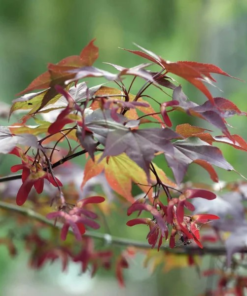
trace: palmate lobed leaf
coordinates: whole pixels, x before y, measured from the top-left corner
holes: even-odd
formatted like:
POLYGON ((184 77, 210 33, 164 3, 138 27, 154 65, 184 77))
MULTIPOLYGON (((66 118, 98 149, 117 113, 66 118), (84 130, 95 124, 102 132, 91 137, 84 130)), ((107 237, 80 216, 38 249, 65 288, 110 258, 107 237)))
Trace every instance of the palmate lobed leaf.
POLYGON ((221 136, 213 136, 208 133, 203 132, 209 130, 206 130, 206 129, 191 125, 186 123, 187 124, 182 124, 177 126, 176 128, 176 132, 183 136, 184 138, 193 137, 197 137, 211 145, 212 145, 213 142, 228 144, 239 150, 247 151, 247 142, 240 136, 236 134, 237 135, 230 135, 231 139, 227 138, 229 137, 221 136))
POLYGON ((216 82, 216 80, 209 74, 212 73, 218 74, 230 77, 232 77, 232 76, 225 72, 223 70, 216 66, 212 64, 198 63, 199 62, 189 61, 178 61, 179 64, 183 64, 183 65, 191 67, 195 69, 200 73, 201 73, 213 81, 216 82))
MULTIPOLYGON (((41 96, 40 96, 34 100, 29 97, 28 104, 25 96, 15 100, 14 104, 11 109, 11 113, 16 110, 23 109, 32 106, 31 104, 35 103, 32 109, 32 113, 36 113, 49 103, 54 102, 61 96, 55 88, 56 84, 65 87, 65 81, 74 78, 77 73, 72 71, 76 69, 81 69, 81 67, 91 67, 93 63, 94 63, 98 56, 98 48, 93 44, 94 40, 92 40, 81 52, 80 56, 71 56, 64 59, 59 62, 55 65, 51 64, 48 64, 48 71, 42 74, 32 81, 30 85, 24 90, 17 95, 21 95, 34 90, 45 89, 47 90, 41 92, 41 96)), ((70 83, 66 83, 67 86, 70 83)))
POLYGON ((203 83, 208 81, 217 81, 210 74, 213 73, 235 78, 230 75, 218 67, 212 64, 199 63, 195 62, 183 61, 173 62, 167 61, 162 58, 154 53, 140 46, 136 45, 138 47, 143 51, 126 50, 130 52, 140 56, 149 60, 154 63, 159 65, 167 72, 165 73, 170 73, 174 74, 183 78, 192 84, 197 88, 214 104, 213 98, 211 94, 207 88, 203 83))
MULTIPOLYGON (((20 110, 29 110, 28 114, 26 115, 22 118, 22 122, 24 122, 28 120, 33 114, 40 113, 45 113, 49 112, 49 109, 43 109, 44 105, 42 108, 42 102, 44 98, 48 91, 49 90, 47 90, 35 93, 31 93, 20 97, 20 98, 13 100, 9 116, 11 116, 13 112, 20 110)), ((54 95, 54 97, 49 100, 48 104, 52 110, 60 109, 65 107, 64 103, 59 104, 55 104, 61 99, 61 94, 58 93, 54 95)))
POLYGON ((175 88, 173 94, 173 100, 179 102, 179 104, 173 106, 173 109, 176 110, 185 112, 189 115, 198 117, 207 121, 211 124, 220 129, 229 139, 233 140, 227 128, 225 118, 235 115, 235 114, 240 115, 246 115, 246 113, 239 110, 235 104, 224 98, 218 97, 213 99, 214 104, 208 101, 201 105, 197 105, 197 104, 188 100, 186 96, 183 92, 180 85, 179 87, 175 88))
MULTIPOLYGON (((95 156, 95 163, 90 158, 87 162, 85 168, 83 181, 81 186, 84 186, 88 180, 99 174, 103 171, 110 186, 114 190, 128 201, 132 203, 134 199, 131 192, 132 188, 132 182, 136 183, 140 188, 143 192, 148 193, 149 198, 152 199, 152 188, 150 191, 150 185, 147 181, 147 177, 144 171, 124 153, 114 157, 104 158, 100 163, 99 160, 102 155, 102 153, 95 156)), ((173 183, 158 166, 154 165, 163 183, 169 186, 176 188, 176 184, 173 183)), ((151 173, 151 180, 155 182, 155 176, 151 173)))
POLYGON ((133 171, 131 171, 131 162, 126 155, 122 154, 117 157, 110 157, 107 163, 107 159, 105 159, 99 163, 98 162, 102 154, 100 154, 95 156, 95 163, 90 158, 85 166, 84 177, 82 187, 85 185, 88 180, 104 171, 104 173, 109 184, 112 189, 125 198, 128 202, 133 202, 134 200, 131 193, 132 182, 132 178, 138 176, 139 182, 145 184, 147 184, 146 178, 144 173, 144 176, 140 175, 141 169, 134 163, 133 167, 133 171), (130 166, 126 168, 126 164, 128 165, 129 162, 130 166))
POLYGON ((199 140, 197 143, 189 142, 184 140, 182 141, 178 141, 173 144, 174 150, 174 154, 165 153, 166 160, 169 166, 172 170, 176 181, 179 185, 181 183, 187 171, 188 166, 193 162, 197 163, 198 160, 202 160, 206 162, 210 166, 198 164, 204 168, 209 169, 209 174, 213 174, 214 178, 216 178, 211 166, 214 165, 229 171, 234 170, 234 168, 226 161, 221 152, 219 148, 211 146, 199 140))
MULTIPOLYGON (((37 125, 28 125, 24 124, 16 123, 8 127, 11 133, 16 135, 27 134, 35 135, 35 136, 48 133, 48 130, 52 124, 52 123, 48 121, 38 120, 36 118, 37 125)), ((72 123, 79 120, 80 119, 77 115, 73 114, 70 114, 70 115, 66 117, 64 121, 61 121, 57 124, 61 126, 61 127, 60 131, 64 125, 68 123, 72 123)), ((53 140, 57 141, 60 137, 61 139, 61 134, 59 133, 51 137, 47 138, 47 140, 44 140, 42 144, 47 143, 53 140)), ((71 130, 71 132, 67 134, 67 137, 77 142, 77 138, 75 134, 75 130, 71 130)))
MULTIPOLYGON (((38 125, 30 125, 20 124, 16 123, 8 127, 11 133, 17 135, 21 135, 19 136, 26 134, 37 136, 39 136, 48 132, 48 130, 52 123, 47 121, 37 120, 38 125)), ((59 132, 55 134, 42 141, 42 144, 47 144, 53 141, 64 141, 64 138, 60 132, 59 132)), ((74 141, 78 142, 78 138, 76 135, 76 131, 77 130, 73 129, 67 134, 67 138, 74 141)), ((76 120, 78 120, 78 118, 71 115, 69 115, 68 118, 67 117, 65 121, 60 122, 60 123, 62 127, 66 124, 68 123, 72 123, 76 120)))
POLYGON ((149 182, 150 180, 150 173, 149 166, 156 152, 162 151, 173 155, 174 150, 173 146, 170 140, 182 137, 176 133, 168 128, 162 129, 158 129, 154 128, 137 130, 131 130, 126 128, 126 129, 117 130, 110 132, 107 136, 105 144, 105 149, 102 155, 100 160, 107 156, 115 156, 120 154, 124 152, 135 162, 144 170, 147 175, 149 182))
POLYGON ((131 121, 128 122, 127 118, 120 114, 116 114, 118 117, 118 123, 113 119, 109 110, 102 111, 98 109, 86 117, 85 124, 86 128, 93 133, 95 138, 106 147, 105 148, 100 160, 107 156, 116 156, 124 152, 145 171, 149 180, 150 175, 149 166, 151 161, 154 157, 155 153, 162 151, 172 153, 173 149, 171 142, 172 139, 180 138, 182 137, 170 129, 166 128, 159 129, 157 128, 144 129, 138 130, 138 122, 134 121, 134 126, 131 121))
POLYGON ((111 131, 120 130, 126 130, 129 129, 123 125, 128 122, 127 118, 121 114, 115 114, 115 117, 117 117, 117 122, 116 120, 112 118, 110 110, 105 110, 97 109, 85 117, 85 122, 84 126, 85 130, 91 131, 94 135, 94 136, 101 144, 105 145, 106 139, 108 135, 111 131))
MULTIPOLYGON (((98 57, 98 49, 99 48, 94 45, 94 40, 91 40, 88 45, 81 51, 80 56, 71 56, 64 59, 60 61, 57 65, 62 66, 68 66, 74 68, 86 66, 91 66, 95 61, 98 57)), ((18 94, 20 95, 34 90, 41 89, 49 88, 50 86, 51 81, 53 81, 53 78, 51 77, 51 73, 48 71, 39 76, 31 82, 27 88, 18 94)))
POLYGON ((200 113, 203 112, 210 111, 214 111, 218 112, 225 118, 235 115, 235 114, 240 115, 246 115, 246 113, 241 111, 234 103, 230 101, 225 98, 221 97, 214 97, 213 100, 215 104, 215 107, 211 102, 207 101, 203 104, 199 106, 193 108, 195 111, 200 113), (216 108, 217 106, 217 110, 216 108))
POLYGON ((33 135, 25 133, 20 135, 16 135, 12 133, 8 127, 6 127, 0 126, 0 153, 6 154, 10 152, 14 147, 18 145, 29 146, 37 148, 42 149, 39 144, 37 138, 33 135))

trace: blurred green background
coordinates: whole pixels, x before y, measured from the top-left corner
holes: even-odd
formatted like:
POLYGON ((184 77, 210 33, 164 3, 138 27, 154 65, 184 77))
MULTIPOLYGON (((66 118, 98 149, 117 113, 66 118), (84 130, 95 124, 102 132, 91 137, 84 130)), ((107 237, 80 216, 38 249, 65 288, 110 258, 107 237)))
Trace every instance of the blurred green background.
MULTIPOLYGON (((144 62, 138 57, 119 49, 117 47, 134 49, 133 42, 153 51, 169 61, 190 60, 215 64, 233 76, 246 80, 247 66, 247 0, 190 0, 131 0, 119 1, 107 0, 95 1, 73 0, 68 1, 62 0, 0 0, 0 100, 9 103, 15 98, 15 94, 21 91, 37 76, 45 71, 48 62, 55 63, 66 56, 79 54, 81 50, 91 39, 96 38, 96 44, 100 49, 100 55, 96 67, 112 70, 101 62, 109 62, 126 66, 132 66, 144 62)), ((88 275, 78 276, 77 266, 71 265, 67 274, 61 274, 59 264, 50 266, 38 273, 27 268, 27 258, 24 252, 13 260, 9 257, 4 247, 0 247, 0 294, 5 296, 40 295, 105 295, 197 295, 203 292, 207 284, 203 279, 199 280, 195 270, 187 268, 180 272, 172 270, 168 275, 159 270, 151 276, 148 270, 143 270, 141 256, 134 261, 130 270, 126 272, 127 288, 120 290, 114 278, 98 276, 91 280, 88 275)), ((246 84, 226 77, 216 77, 218 87, 224 91, 222 94, 217 88, 211 88, 213 95, 226 97, 238 105, 241 110, 247 111, 246 84)), ((245 154, 230 147, 222 147, 224 157, 241 173, 247 177, 245 154)), ((246 117, 235 117, 228 121, 233 127, 231 133, 237 133, 247 138, 246 117)), ((207 99, 191 86, 181 80, 185 92, 191 100, 202 103, 207 99)), ((193 167, 189 171, 189 178, 198 181, 205 177, 209 180, 207 173, 193 167)), ((218 170, 220 179, 229 181, 239 179, 239 175, 218 170)), ((197 120, 192 123, 207 127, 204 121, 197 120)), ((177 123, 189 119, 183 117, 178 113, 177 123)), ((1 166, 0 174, 6 173, 1 166)))

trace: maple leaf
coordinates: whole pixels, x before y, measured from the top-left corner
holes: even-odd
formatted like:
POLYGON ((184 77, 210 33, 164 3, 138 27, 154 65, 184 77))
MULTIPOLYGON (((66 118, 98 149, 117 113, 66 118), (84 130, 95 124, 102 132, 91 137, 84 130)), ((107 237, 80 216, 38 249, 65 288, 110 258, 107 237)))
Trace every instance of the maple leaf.
POLYGON ((29 146, 41 149, 43 148, 39 145, 37 138, 33 135, 27 134, 27 133, 19 135, 12 134, 8 127, 0 126, 0 153, 6 154, 10 152, 15 146, 20 145, 29 146))
POLYGON ((206 82, 210 81, 217 82, 210 74, 213 73, 235 78, 230 75, 218 67, 214 65, 210 64, 201 63, 186 61, 182 61, 172 62, 164 60, 164 59, 152 52, 143 48, 143 47, 137 45, 135 46, 139 47, 142 51, 129 50, 125 49, 126 50, 149 60, 161 66, 166 72, 166 73, 170 73, 174 74, 183 78, 192 84, 197 88, 214 104, 213 98, 211 94, 207 88, 202 82, 206 82))
MULTIPOLYGON (((56 101, 60 96, 55 88, 56 84, 65 87, 68 83, 65 86, 65 82, 77 75, 75 69, 81 69, 81 67, 92 68, 91 72, 95 73, 94 72, 92 65, 98 57, 98 48, 93 44, 94 40, 92 40, 81 52, 80 56, 71 56, 64 59, 59 62, 55 65, 51 64, 48 64, 48 71, 42 74, 35 79, 31 83, 28 87, 18 94, 19 95, 35 90, 42 89, 47 89, 39 94, 43 95, 38 100, 39 107, 35 108, 36 113, 55 98, 56 101)), ((11 109, 11 114, 17 108, 15 107, 11 109)), ((19 102, 23 99, 21 98, 15 101, 15 103, 19 102)))
MULTIPOLYGON (((132 188, 132 182, 136 183, 140 188, 144 192, 152 199, 152 190, 148 184, 146 175, 143 170, 124 153, 117 156, 111 157, 103 159, 100 163, 98 162, 102 155, 102 153, 95 156, 95 162, 90 159, 86 162, 83 181, 81 187, 84 187, 87 181, 97 175, 104 171, 105 176, 108 183, 112 189, 122 196, 128 201, 132 203, 134 199, 131 192, 132 188)), ((176 186, 165 174, 164 172, 155 165, 155 168, 159 174, 162 182, 167 185, 175 188, 176 186)), ((151 173, 151 180, 155 182, 155 176, 151 173)))
POLYGON ((106 141, 104 153, 102 155, 100 160, 107 156, 115 156, 124 152, 143 169, 149 178, 149 166, 156 152, 163 151, 169 152, 173 155, 173 147, 170 140, 180 136, 168 129, 154 129, 149 129, 135 130, 131 131, 128 129, 124 130, 120 130, 114 131, 108 134, 106 141))
POLYGON ((183 92, 180 85, 179 87, 175 88, 173 92, 173 100, 180 103, 173 106, 173 110, 177 110, 185 112, 189 115, 198 117, 205 120, 219 129, 230 139, 232 139, 230 134, 226 126, 226 122, 225 118, 235 115, 235 114, 240 115, 246 115, 246 113, 242 112, 237 108, 235 104, 224 98, 212 98, 213 103, 207 100, 204 104, 200 105, 197 104, 188 100, 186 96, 183 92))
POLYGON ((87 116, 86 115, 84 127, 87 131, 91 131, 97 139, 102 145, 105 145, 106 139, 109 132, 120 129, 124 129, 125 131, 126 127, 122 124, 127 123, 128 119, 124 116, 121 114, 116 114, 118 121, 116 121, 112 118, 110 110, 106 110, 102 111, 101 109, 97 109, 87 116))
POLYGON ((150 174, 149 169, 149 165, 154 156, 155 153, 161 151, 165 151, 172 154, 173 150, 173 147, 170 140, 177 138, 181 138, 181 136, 167 128, 162 129, 154 128, 137 130, 132 128, 139 122, 134 121, 134 125, 131 121, 128 122, 127 118, 120 114, 117 114, 118 123, 113 119, 109 110, 102 112, 99 108, 85 118, 85 125, 88 130, 92 132, 99 142, 105 146, 105 150, 101 157, 100 161, 107 156, 116 156, 124 152, 144 170, 149 178, 150 174))
POLYGON ((61 240, 65 240, 67 236, 69 228, 71 227, 77 240, 79 241, 82 240, 82 236, 85 232, 85 225, 95 229, 97 229, 101 226, 93 220, 91 220, 97 218, 97 215, 95 213, 83 208, 88 204, 93 204, 102 203, 105 199, 100 196, 92 196, 87 198, 86 198, 81 201, 79 201, 75 207, 71 209, 67 209, 66 206, 58 211, 47 214, 47 219, 53 219, 62 218, 64 223, 61 232, 61 240))
MULTIPOLYGON (((81 132, 89 131, 92 132, 94 136, 102 145, 106 146, 107 137, 117 135, 111 133, 116 132, 120 137, 124 131, 125 137, 129 132, 129 136, 131 136, 131 129, 136 128, 139 124, 139 120, 129 120, 121 114, 116 113, 113 119, 111 110, 105 110, 97 109, 86 117, 85 120, 84 131, 81 132)), ((171 130, 167 129, 153 129, 145 130, 143 129, 137 133, 141 137, 152 138, 149 142, 150 149, 149 150, 150 154, 150 158, 153 158, 152 150, 154 152, 153 143, 157 143, 159 137, 160 139, 160 145, 164 144, 162 149, 172 149, 172 147, 169 140, 173 138, 179 138, 180 136, 176 133, 171 130), (157 133, 156 136, 152 133, 157 133), (153 141, 151 146, 151 141, 153 141), (156 140, 153 139, 156 138, 156 140)), ((125 151, 119 152, 116 149, 114 156, 120 154, 125 151)), ((84 141, 84 146, 89 144, 84 141)), ((131 147, 129 147, 128 151, 131 152, 131 147)), ((156 150, 161 148, 154 147, 156 150)), ((81 142, 81 138, 79 135, 79 139, 81 142)), ((139 154, 139 158, 143 157, 139 154)), ((135 152, 136 151, 132 151, 134 155, 135 152)), ((110 141, 108 138, 108 144, 110 141)), ((134 141, 132 145, 135 145, 134 141)), ((94 152, 94 148, 92 145, 93 150, 94 152)), ((148 140, 145 141, 148 142, 148 140)), ((135 147, 132 148, 135 149, 135 147)))
POLYGON ((229 171, 234 170, 234 169, 224 158, 219 148, 211 146, 200 140, 197 141, 197 143, 185 141, 184 139, 173 144, 174 151, 173 154, 169 154, 166 150, 165 155, 166 159, 169 166, 172 170, 175 178, 179 185, 183 179, 188 167, 188 165, 199 160, 203 160, 207 163, 214 165, 229 171))
POLYGON ((247 149, 247 143, 241 136, 237 135, 230 135, 231 139, 227 138, 229 137, 221 136, 213 136, 208 133, 203 132, 209 130, 206 130, 206 129, 191 125, 186 123, 187 124, 182 124, 177 126, 176 128, 176 132, 183 136, 184 138, 193 137, 197 137, 211 145, 214 142, 229 144, 237 149, 246 151, 247 149))
MULTIPOLYGON (((55 110, 59 111, 59 109, 66 108, 68 104, 67 99, 59 93, 52 98, 47 104, 41 108, 41 104, 44 97, 48 90, 39 92, 28 94, 16 99, 12 101, 12 104, 9 117, 14 111, 21 110, 29 110, 28 114, 22 118, 22 122, 26 121, 30 117, 37 113, 41 114, 46 119, 50 121, 51 111, 55 110)), ((83 83, 79 83, 75 86, 70 87, 70 84, 65 88, 71 96, 75 99, 76 103, 85 101, 88 97, 92 97, 97 90, 101 87, 101 85, 93 86, 95 87, 88 88, 85 82, 81 82, 83 83)))
MULTIPOLYGON (((68 66, 74 68, 85 66, 91 66, 95 61, 98 57, 98 48, 93 44, 95 40, 91 40, 88 45, 81 51, 80 56, 71 56, 64 59, 56 64, 62 67, 68 66)), ((54 85, 57 84, 52 77, 51 73, 48 71, 39 76, 30 83, 28 87, 18 94, 20 95, 34 90, 41 89, 45 89, 51 87, 51 83, 52 81, 54 85)), ((66 73, 65 77, 67 77, 69 73, 66 73)), ((58 75, 58 81, 61 76, 59 77, 58 75)), ((63 76, 65 74, 62 74, 62 78, 63 76)))
MULTIPOLYGON (((10 108, 9 118, 13 112, 19 110, 25 110, 36 109, 40 106, 40 102, 44 96, 46 92, 47 91, 39 91, 41 92, 31 93, 27 94, 20 97, 12 101, 11 110, 10 108)), ((59 94, 56 99, 57 99, 61 96, 59 94)))
POLYGON ((171 130, 167 128, 161 129, 155 128, 136 130, 131 130, 125 126, 119 124, 119 128, 107 133, 106 137, 104 154, 103 152, 100 160, 107 156, 115 156, 120 154, 124 152, 144 170, 149 178, 150 174, 149 170, 149 166, 156 152, 163 151, 172 154, 173 152, 173 146, 170 141, 171 140, 177 138, 181 138, 181 136, 171 130))

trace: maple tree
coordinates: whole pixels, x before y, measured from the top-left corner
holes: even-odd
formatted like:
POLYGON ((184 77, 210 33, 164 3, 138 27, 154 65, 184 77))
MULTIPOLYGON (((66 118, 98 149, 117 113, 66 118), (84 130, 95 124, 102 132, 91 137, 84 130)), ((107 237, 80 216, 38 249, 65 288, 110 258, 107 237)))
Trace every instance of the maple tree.
MULTIPOLYGON (((55 64, 48 64, 48 71, 39 76, 13 101, 9 115, 17 114, 19 119, 15 124, 0 127, 0 153, 13 155, 17 163, 10 168, 12 173, 21 172, 0 178, 6 185, 1 193, 3 199, 0 203, 1 215, 16 220, 16 229, 27 223, 31 225, 21 236, 30 254, 30 265, 34 268, 40 268, 48 261, 61 260, 64 271, 70 260, 81 263, 83 273, 90 266, 93 275, 99 268, 114 269, 120 285, 124 285, 124 271, 129 265, 129 259, 139 252, 145 252, 145 265, 155 266, 167 262, 166 270, 176 266, 193 265, 199 268, 198 261, 203 254, 225 255, 221 270, 202 271, 205 276, 219 274, 219 287, 212 294, 233 292, 237 295, 243 295, 247 282, 246 278, 237 272, 241 259, 233 256, 235 252, 245 253, 247 226, 243 201, 247 196, 245 180, 223 185, 220 192, 215 192, 213 186, 183 182, 189 165, 194 163, 206 170, 214 183, 219 181, 214 166, 230 171, 235 170, 224 157, 220 149, 212 144, 221 143, 230 145, 237 149, 247 151, 247 142, 239 135, 230 133, 226 119, 234 115, 246 115, 234 103, 223 97, 213 97, 205 84, 213 85, 216 81, 211 73, 232 77, 215 65, 184 61, 169 62, 150 51, 138 46, 139 50, 126 50, 143 58, 149 62, 128 68, 112 64, 113 73, 93 66, 98 57, 98 48, 92 40, 78 56, 70 56, 55 64), (147 227, 147 243, 111 236, 105 220, 111 211, 124 211, 129 220, 118 227, 147 227), (206 121, 221 134, 216 137, 211 130, 185 123, 174 126, 170 114, 179 111, 206 121), (183 78, 200 90, 207 99, 200 105, 188 99, 181 87, 170 74, 183 78), (157 99, 146 92, 152 87, 158 88, 162 97, 157 99), (89 81, 100 76, 106 83, 89 87, 89 81), (143 83, 136 94, 132 94, 133 86, 138 79, 143 83), (174 178, 169 178, 160 159, 171 169, 174 178), (72 159, 79 161, 83 156, 85 163, 84 172, 72 159), (108 247, 97 246, 96 240, 108 241, 108 247), (96 193, 94 188, 99 183, 103 189, 96 193), (88 230, 88 227, 101 230, 99 232, 88 230), (224 266, 233 267, 230 273, 224 266), (159 156, 159 166, 155 161, 159 156), (157 70, 147 69, 155 66, 157 70), (41 232, 46 229, 46 236, 41 232), (230 234, 226 239, 225 232, 230 234)), ((6 245, 13 257, 17 252, 13 237, 9 236, 0 239, 0 243, 6 245)))

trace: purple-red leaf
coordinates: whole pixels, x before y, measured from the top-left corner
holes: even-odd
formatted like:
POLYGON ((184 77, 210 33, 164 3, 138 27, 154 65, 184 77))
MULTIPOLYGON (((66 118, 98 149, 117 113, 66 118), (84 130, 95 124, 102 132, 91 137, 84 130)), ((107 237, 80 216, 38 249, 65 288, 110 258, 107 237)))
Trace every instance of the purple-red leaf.
POLYGON ((91 41, 90 41, 88 45, 81 51, 80 56, 80 65, 87 66, 92 66, 97 59, 99 54, 99 48, 94 45, 95 38, 91 41))
POLYGON ((107 137, 105 145, 105 149, 100 160, 107 156, 115 156, 120 154, 124 152, 145 171, 149 179, 150 174, 149 166, 156 152, 163 151, 172 154, 173 152, 173 147, 170 141, 172 139, 181 137, 178 134, 167 128, 163 129, 154 129, 156 128, 136 130, 122 129, 124 128, 117 130, 109 133, 107 137))
POLYGON ((206 161, 206 162, 224 169, 230 171, 234 169, 224 158, 219 148, 210 146, 211 145, 205 145, 205 143, 201 141, 198 143, 192 143, 185 141, 179 141, 173 144, 174 149, 174 153, 172 154, 165 152, 165 156, 169 166, 172 170, 177 183, 181 183, 186 172, 189 164, 199 159, 206 161))
POLYGON ((21 186, 17 194, 16 198, 16 202, 18 206, 22 206, 26 201, 31 190, 36 180, 26 179, 21 186))
POLYGON ((93 40, 81 51, 80 56, 70 56, 62 60, 57 64, 60 68, 52 67, 57 65, 48 64, 48 71, 42 74, 32 81, 26 89, 19 93, 19 95, 35 90, 48 88, 52 85, 54 86, 60 82, 70 78, 72 76, 65 70, 81 67, 88 66, 92 66, 92 65, 98 57, 98 48, 93 44, 94 40, 93 40))
POLYGON ((136 225, 139 224, 143 224, 147 225, 147 219, 145 218, 137 218, 135 219, 129 220, 126 224, 126 225, 131 227, 136 225))
POLYGON ((215 194, 212 192, 207 190, 201 189, 186 189, 185 194, 186 198, 191 198, 200 197, 205 199, 212 200, 216 198, 216 194, 215 194))
POLYGON ((197 88, 214 104, 213 98, 211 94, 207 88, 203 83, 204 82, 212 81, 216 81, 211 75, 210 73, 214 73, 231 77, 230 75, 222 70, 218 67, 214 65, 210 64, 200 63, 185 61, 172 62, 164 60, 159 56, 150 51, 143 48, 137 45, 143 52, 139 51, 135 51, 129 50, 128 51, 145 58, 161 66, 166 72, 170 72, 187 80, 197 88))
POLYGON ((101 196, 91 196, 93 197, 89 197, 82 200, 80 202, 82 205, 83 206, 87 205, 85 204, 94 203, 92 204, 97 203, 101 203, 105 201, 105 198, 101 196))

